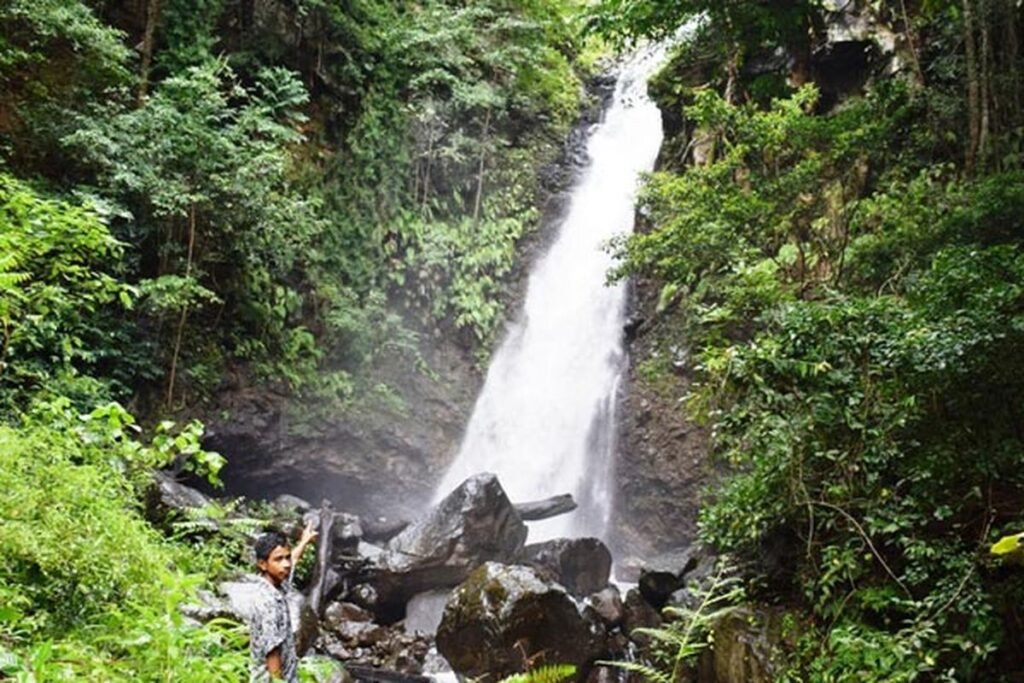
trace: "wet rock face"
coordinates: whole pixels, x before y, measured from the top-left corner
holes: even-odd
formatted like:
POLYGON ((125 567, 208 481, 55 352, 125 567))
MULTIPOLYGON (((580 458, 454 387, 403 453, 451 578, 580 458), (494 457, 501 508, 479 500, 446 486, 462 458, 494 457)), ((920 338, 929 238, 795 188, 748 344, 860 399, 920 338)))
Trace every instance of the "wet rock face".
POLYGON ((577 597, 583 597, 602 590, 609 582, 612 559, 610 551, 598 538, 583 538, 581 539, 557 539, 524 547, 523 563, 547 573, 571 594, 577 597))
POLYGON ((493 474, 479 474, 466 480, 423 518, 408 527, 388 543, 385 550, 375 561, 376 576, 374 584, 380 600, 385 603, 404 601, 415 594, 447 586, 452 587, 464 580, 474 568, 489 560, 500 562, 512 561, 522 551, 528 530, 493 474))
POLYGON ((449 340, 423 335, 420 352, 437 377, 431 378, 410 370, 408 361, 396 362, 379 370, 373 378, 398 393, 406 410, 399 412, 375 405, 363 411, 332 414, 318 405, 321 414, 314 418, 312 408, 294 398, 253 383, 243 372, 227 378, 212 407, 204 415, 208 430, 204 445, 225 455, 228 463, 221 474, 228 494, 267 500, 285 492, 315 503, 327 497, 338 508, 366 518, 410 519, 419 513, 431 499, 433 487, 456 452, 481 378, 471 353, 449 340))
POLYGON ((715 478, 705 431, 685 415, 677 400, 689 391, 693 378, 687 350, 676 338, 674 330, 685 327, 672 310, 657 312, 660 285, 640 278, 635 284, 633 301, 634 315, 643 320, 629 349, 630 364, 621 414, 620 437, 616 467, 616 517, 609 543, 620 560, 631 556, 649 557, 676 547, 686 546, 697 537, 697 519, 704 492, 715 478), (658 378, 653 381, 644 364, 654 364, 658 378))
POLYGON ((785 613, 779 609, 764 609, 745 607, 731 612, 722 618, 714 628, 714 648, 702 656, 698 669, 698 683, 771 683, 782 667, 781 657, 788 637, 796 635, 785 631, 785 613))
POLYGON ((533 568, 487 563, 472 573, 468 579, 456 589, 446 606, 437 635, 437 648, 458 674, 491 683, 511 674, 525 670, 527 664, 556 663, 575 664, 581 671, 604 651, 606 634, 593 615, 582 613, 561 586, 547 581, 533 568))

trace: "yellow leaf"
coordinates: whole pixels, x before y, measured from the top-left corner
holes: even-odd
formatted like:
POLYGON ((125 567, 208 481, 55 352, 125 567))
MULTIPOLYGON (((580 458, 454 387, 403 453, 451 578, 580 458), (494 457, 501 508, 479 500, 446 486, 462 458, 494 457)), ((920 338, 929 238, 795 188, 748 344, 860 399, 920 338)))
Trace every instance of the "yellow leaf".
POLYGON ((1024 540, 1024 533, 1019 533, 1013 535, 1005 536, 998 541, 991 547, 990 552, 995 555, 1006 555, 1021 550, 1021 541, 1024 540))

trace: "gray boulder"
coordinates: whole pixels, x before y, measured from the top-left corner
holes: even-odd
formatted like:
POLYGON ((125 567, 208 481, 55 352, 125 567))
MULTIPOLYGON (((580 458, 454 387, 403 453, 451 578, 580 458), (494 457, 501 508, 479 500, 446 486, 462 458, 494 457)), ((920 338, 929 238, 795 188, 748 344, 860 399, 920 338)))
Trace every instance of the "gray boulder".
POLYGON ((466 578, 473 569, 490 560, 506 562, 516 557, 523 548, 528 531, 494 474, 478 474, 466 480, 423 518, 408 527, 390 541, 382 554, 373 563, 374 584, 380 601, 384 603, 403 603, 415 594, 444 587, 454 587, 466 578))
POLYGON ((523 563, 549 573, 574 596, 583 597, 599 591, 608 585, 612 561, 611 553, 603 542, 595 538, 583 538, 579 539, 557 539, 527 546, 523 550, 523 563))
MULTIPOLYGON (((363 534, 360 517, 344 512, 331 511, 333 518, 330 525, 332 548, 332 558, 337 559, 343 556, 356 556, 363 534)), ((303 524, 312 523, 319 528, 320 522, 320 510, 310 510, 303 515, 303 524)))
POLYGON ((431 636, 435 635, 441 620, 445 606, 451 594, 451 589, 444 588, 419 594, 410 599, 406 606, 403 624, 406 633, 413 634, 425 634, 431 636))
POLYGON ((158 523, 166 523, 184 517, 190 521, 190 534, 195 535, 211 534, 220 528, 220 522, 205 511, 214 503, 212 499, 196 489, 180 483, 171 473, 157 470, 153 472, 153 481, 147 492, 146 501, 146 514, 149 519, 158 523))
POLYGON ((532 567, 510 566, 489 562, 476 570, 454 592, 446 605, 436 638, 438 651, 444 656, 457 674, 485 682, 497 681, 508 675, 525 670, 528 664, 575 664, 582 673, 588 664, 605 652, 606 632, 591 610, 582 611, 560 585, 547 581, 532 567))
POLYGON ((344 622, 367 622, 372 620, 372 615, 367 611, 352 603, 344 602, 333 602, 326 607, 322 619, 322 624, 326 629, 335 631, 339 629, 344 622))
POLYGON ((301 515, 313 509, 311 503, 297 496, 289 494, 279 494, 272 502, 273 507, 286 514, 296 514, 301 515))

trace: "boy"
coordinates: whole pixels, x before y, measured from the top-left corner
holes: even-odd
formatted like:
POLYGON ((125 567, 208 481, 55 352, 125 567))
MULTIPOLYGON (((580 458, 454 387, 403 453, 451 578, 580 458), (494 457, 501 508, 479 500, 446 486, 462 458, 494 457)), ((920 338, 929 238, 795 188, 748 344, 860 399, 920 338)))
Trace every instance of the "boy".
POLYGON ((290 580, 293 567, 297 564, 305 548, 317 535, 310 521, 303 530, 299 543, 292 549, 283 535, 276 532, 265 533, 258 538, 255 544, 256 561, 260 576, 256 583, 258 587, 250 616, 251 683, 262 683, 272 680, 281 680, 287 683, 298 683, 298 662, 286 595, 291 589, 290 580))

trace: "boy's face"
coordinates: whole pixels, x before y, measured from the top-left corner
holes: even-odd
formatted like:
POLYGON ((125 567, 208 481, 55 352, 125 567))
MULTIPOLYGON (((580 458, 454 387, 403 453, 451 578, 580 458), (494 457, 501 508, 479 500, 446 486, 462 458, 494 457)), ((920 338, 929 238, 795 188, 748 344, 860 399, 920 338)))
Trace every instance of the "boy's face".
POLYGON ((263 559, 257 561, 257 566, 262 573, 272 580, 275 585, 279 585, 288 578, 292 567, 290 547, 285 546, 276 546, 264 561, 263 559))

